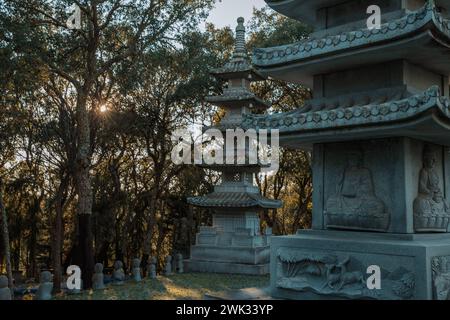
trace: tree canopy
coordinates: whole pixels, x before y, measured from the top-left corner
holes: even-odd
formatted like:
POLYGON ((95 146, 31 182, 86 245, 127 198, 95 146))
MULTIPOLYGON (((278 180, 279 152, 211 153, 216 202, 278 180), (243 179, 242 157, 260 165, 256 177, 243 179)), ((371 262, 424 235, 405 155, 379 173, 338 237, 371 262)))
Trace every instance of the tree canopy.
MULTIPOLYGON (((40 269, 49 268, 55 272, 55 289, 59 291, 63 268, 75 262, 83 267, 84 282, 89 286, 94 261, 110 266, 117 258, 129 265, 133 258, 141 256, 144 264, 149 256, 156 256, 161 262, 165 254, 180 252, 187 255, 199 225, 209 223, 209 211, 190 208, 186 203, 186 197, 208 193, 219 178, 215 173, 192 166, 176 166, 169 160, 172 147, 171 135, 176 129, 214 122, 222 112, 206 103, 204 97, 209 94, 219 94, 225 85, 209 76, 209 69, 223 65, 231 55, 234 43, 232 30, 208 24, 204 30, 200 28, 213 4, 214 0, 62 0, 0 0, 0 177, 3 182, 0 202, 5 208, 2 221, 9 231, 7 242, 11 250, 2 245, 0 251, 2 259, 9 250, 12 270, 25 270, 27 276, 36 278, 40 269), (68 9, 74 3, 81 9, 82 29, 74 30, 67 28, 68 9)), ((273 227, 277 234, 291 233, 310 224, 311 192, 310 154, 301 151, 283 150, 277 175, 258 177, 257 182, 264 195, 284 200, 285 205, 282 210, 265 212, 262 221, 263 225, 273 227)), ((248 50, 307 38, 309 30, 302 24, 264 9, 255 11, 253 19, 248 22, 248 50)), ((270 79, 255 85, 253 91, 273 104, 271 112, 291 110, 299 106, 311 94, 306 88, 270 79)))

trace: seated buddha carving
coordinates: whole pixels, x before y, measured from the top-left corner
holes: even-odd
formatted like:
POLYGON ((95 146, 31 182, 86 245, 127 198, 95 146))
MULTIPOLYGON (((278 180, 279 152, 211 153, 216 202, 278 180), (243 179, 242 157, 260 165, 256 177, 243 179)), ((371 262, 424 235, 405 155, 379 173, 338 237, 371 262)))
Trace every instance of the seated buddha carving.
POLYGON ((423 159, 423 167, 420 172, 419 179, 419 193, 414 202, 414 220, 415 230, 418 232, 446 232, 447 230, 450 219, 450 208, 444 197, 444 195, 440 187, 440 179, 436 168, 437 160, 437 156, 435 152, 434 153, 429 145, 424 148, 423 159))
POLYGON ((353 152, 348 154, 347 161, 347 165, 337 185, 336 193, 327 200, 326 209, 327 226, 330 228, 340 228, 382 231, 388 229, 389 219, 389 215, 386 211, 385 204, 376 196, 371 171, 363 166, 363 156, 361 152, 353 152))

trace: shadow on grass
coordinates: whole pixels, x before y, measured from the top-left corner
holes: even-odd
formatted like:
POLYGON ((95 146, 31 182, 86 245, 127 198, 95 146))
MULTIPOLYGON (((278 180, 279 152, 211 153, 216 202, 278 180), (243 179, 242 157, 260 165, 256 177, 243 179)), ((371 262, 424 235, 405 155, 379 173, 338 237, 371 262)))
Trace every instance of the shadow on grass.
POLYGON ((120 286, 114 285, 108 285, 106 289, 98 291, 85 291, 79 294, 70 295, 68 294, 62 294, 55 297, 56 300, 162 300, 191 299, 198 300, 203 299, 205 294, 215 294, 227 291, 252 287, 262 288, 269 285, 269 276, 255 276, 199 273, 188 273, 186 274, 178 274, 171 276, 160 276, 156 279, 146 279, 139 283, 129 281, 120 286))

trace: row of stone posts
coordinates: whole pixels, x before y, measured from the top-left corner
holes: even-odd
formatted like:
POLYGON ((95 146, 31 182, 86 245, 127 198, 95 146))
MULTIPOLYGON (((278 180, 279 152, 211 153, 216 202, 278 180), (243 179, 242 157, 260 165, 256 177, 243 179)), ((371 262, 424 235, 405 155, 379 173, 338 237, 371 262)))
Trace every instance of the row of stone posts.
MULTIPOLYGON (((50 300, 52 297, 53 284, 52 279, 53 277, 50 271, 43 271, 40 275, 40 283, 36 293, 35 300, 50 300)), ((177 253, 174 266, 172 263, 172 256, 166 256, 163 275, 168 276, 174 273, 184 273, 183 255, 177 253)), ((93 284, 92 285, 93 290, 101 290, 105 288, 104 277, 103 271, 104 267, 101 263, 97 263, 94 267, 94 272, 92 280, 93 284)), ((112 285, 123 285, 126 279, 122 261, 118 260, 114 262, 114 269, 112 273, 111 279, 112 285)), ((0 278, 0 300, 11 300, 11 290, 8 286, 8 281, 7 277, 2 275, 0 278)), ((141 269, 141 260, 137 258, 132 260, 131 276, 131 280, 135 282, 142 282, 141 269)), ((154 279, 157 277, 157 267, 156 269, 157 260, 154 256, 148 259, 147 270, 147 278, 154 279)), ((79 292, 79 290, 71 290, 70 292, 74 293, 79 292)))

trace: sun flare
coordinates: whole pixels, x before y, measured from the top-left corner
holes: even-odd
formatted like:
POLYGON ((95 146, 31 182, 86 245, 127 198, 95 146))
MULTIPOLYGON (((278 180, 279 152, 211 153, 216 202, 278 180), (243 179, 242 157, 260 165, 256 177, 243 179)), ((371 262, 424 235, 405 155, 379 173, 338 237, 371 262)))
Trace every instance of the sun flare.
POLYGON ((101 105, 99 109, 101 113, 106 113, 108 111, 108 107, 105 105, 101 105))

